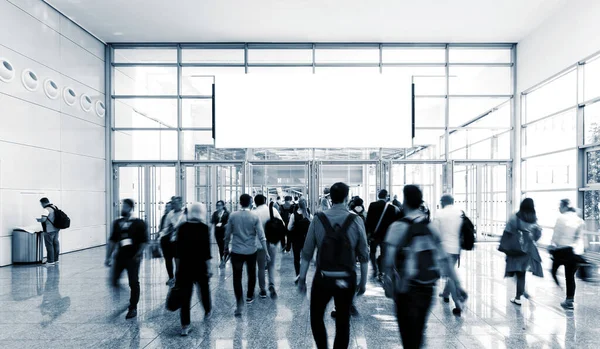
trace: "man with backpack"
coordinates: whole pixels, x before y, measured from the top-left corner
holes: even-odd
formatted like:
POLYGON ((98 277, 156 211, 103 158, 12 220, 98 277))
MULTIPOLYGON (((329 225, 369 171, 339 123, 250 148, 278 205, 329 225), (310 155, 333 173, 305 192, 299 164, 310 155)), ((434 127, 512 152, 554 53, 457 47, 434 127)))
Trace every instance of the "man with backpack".
POLYGON ((43 228, 44 243, 47 251, 47 265, 50 266, 54 265, 59 262, 59 254, 60 250, 59 237, 59 230, 69 228, 70 224, 70 220, 66 214, 53 204, 51 204, 48 198, 45 197, 40 199, 40 203, 44 210, 41 217, 36 220, 41 223, 43 228))
POLYGON ((370 204, 366 220, 366 229, 370 244, 370 257, 373 269, 373 277, 378 278, 381 282, 382 274, 381 261, 384 250, 383 242, 385 241, 385 236, 389 226, 396 220, 399 212, 398 208, 388 202, 388 191, 384 189, 378 192, 378 196, 379 200, 370 204), (377 252, 378 246, 380 249, 380 257, 377 256, 377 252))
POLYGON ((327 348, 327 334, 324 322, 324 314, 328 303, 333 297, 337 308, 336 325, 336 333, 334 348, 347 348, 349 343, 350 329, 350 309, 354 294, 363 295, 366 289, 368 266, 368 252, 365 229, 361 219, 348 211, 347 206, 349 187, 343 183, 334 183, 329 192, 333 206, 328 211, 317 213, 310 225, 302 252, 302 257, 300 275, 298 282, 299 292, 306 293, 306 277, 315 249, 317 249, 317 259, 316 270, 312 285, 310 310, 311 326, 315 342, 318 349, 327 348), (355 267, 357 257, 361 264, 361 278, 358 287, 356 281, 357 277, 355 267))
POLYGON ((403 347, 407 349, 417 349, 421 347, 425 328, 433 294, 435 284, 442 274, 446 275, 455 283, 456 287, 462 294, 466 295, 460 286, 459 281, 444 249, 437 229, 429 223, 425 213, 418 209, 423 202, 423 196, 421 190, 416 186, 408 185, 404 187, 404 217, 391 225, 386 237, 386 252, 384 256, 385 278, 384 287, 386 296, 394 299, 396 306, 397 318, 403 347))
MULTIPOLYGON (((295 206, 292 200, 292 196, 285 196, 283 205, 280 208, 280 213, 283 220, 285 226, 287 227, 289 223, 290 217, 293 213, 295 206)), ((286 231, 282 237, 282 252, 289 253, 291 249, 291 244, 289 240, 289 235, 286 231)))
POLYGON ((265 281, 265 267, 268 272, 269 287, 268 285, 271 298, 276 298, 277 294, 275 288, 275 260, 277 253, 277 243, 281 240, 280 236, 286 233, 281 216, 274 207, 274 203, 270 203, 266 206, 266 197, 261 194, 255 196, 254 201, 257 207, 252 211, 259 219, 265 232, 265 236, 267 240, 267 251, 264 250, 259 240, 257 238, 257 256, 259 292, 260 298, 266 298, 267 296, 265 281), (270 257, 270 261, 267 263, 266 257, 267 253, 270 257))
MULTIPOLYGON (((463 219, 467 219, 464 212, 454 206, 454 199, 452 195, 448 194, 444 194, 440 201, 442 209, 438 211, 436 217, 433 222, 433 226, 440 232, 441 236, 442 245, 450 260, 452 267, 455 267, 460 257, 461 245, 461 233, 463 225, 463 219)), ((443 298, 445 303, 449 303, 451 294, 455 305, 453 312, 454 315, 460 316, 462 312, 462 296, 458 294, 453 280, 448 278, 444 290, 438 295, 443 298)))

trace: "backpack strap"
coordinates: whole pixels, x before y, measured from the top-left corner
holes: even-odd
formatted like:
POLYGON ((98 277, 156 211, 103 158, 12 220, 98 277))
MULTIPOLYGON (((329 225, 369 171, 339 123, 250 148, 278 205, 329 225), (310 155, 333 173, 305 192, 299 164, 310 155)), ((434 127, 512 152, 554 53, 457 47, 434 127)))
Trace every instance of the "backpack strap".
POLYGON ((389 206, 389 203, 386 203, 383 210, 378 222, 376 226, 374 232, 373 230, 373 234, 377 234, 378 231, 387 210, 389 206))
POLYGON ((322 211, 316 214, 316 215, 321 222, 324 227, 326 231, 326 233, 330 233, 334 232, 334 230, 329 220, 322 211))
POLYGON ((269 207, 270 219, 273 220, 274 218, 273 208, 274 204, 272 201, 269 205, 269 207))

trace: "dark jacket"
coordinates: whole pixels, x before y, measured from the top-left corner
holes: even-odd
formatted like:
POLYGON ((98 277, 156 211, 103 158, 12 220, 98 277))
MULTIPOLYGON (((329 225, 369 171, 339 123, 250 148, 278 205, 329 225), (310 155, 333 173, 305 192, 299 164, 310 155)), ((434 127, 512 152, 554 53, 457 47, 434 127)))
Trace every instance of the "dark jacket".
POLYGON ((229 213, 226 209, 224 211, 220 221, 219 219, 219 215, 218 211, 215 211, 212 215, 211 222, 215 227, 215 233, 220 233, 224 234, 225 233, 225 229, 229 218, 229 213), (219 223, 223 224, 220 226, 222 227, 219 227, 215 226, 219 223))
POLYGON ((524 272, 531 271, 536 276, 543 277, 543 271, 541 263, 541 257, 538 251, 536 242, 541 236, 541 229, 537 223, 528 223, 518 218, 516 214, 510 217, 510 218, 506 226, 505 231, 516 233, 518 227, 519 230, 530 232, 533 238, 528 234, 524 234, 524 238, 527 244, 528 254, 521 256, 506 256, 506 264, 505 277, 509 277, 514 276, 515 272, 524 272))
POLYGON ((206 265, 204 262, 212 258, 210 248, 211 248, 209 232, 209 227, 205 224, 201 222, 185 222, 178 228, 178 232, 176 244, 176 257, 180 260, 177 269, 178 274, 177 278, 192 278, 197 275, 206 273, 206 265))
POLYGON ((391 224, 397 220, 398 210, 395 206, 386 204, 384 200, 379 200, 370 204, 367 214, 366 223, 366 230, 369 237, 374 240, 383 241, 388 228, 391 224), (374 228, 376 228, 384 209, 386 210, 383 218, 376 232, 374 228))

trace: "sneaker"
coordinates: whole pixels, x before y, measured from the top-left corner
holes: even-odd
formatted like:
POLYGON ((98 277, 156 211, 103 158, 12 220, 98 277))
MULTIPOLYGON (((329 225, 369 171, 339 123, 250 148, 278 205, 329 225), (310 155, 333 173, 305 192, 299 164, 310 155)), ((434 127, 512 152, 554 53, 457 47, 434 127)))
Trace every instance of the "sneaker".
POLYGON ((270 288, 269 289, 270 295, 272 299, 277 298, 277 293, 274 286, 272 285, 268 287, 270 288))
POLYGON ((226 267, 226 263, 224 259, 223 259, 220 264, 219 267, 221 269, 225 268, 226 267))
POLYGON ((456 317, 460 317, 462 313, 462 309, 458 308, 454 308, 452 311, 453 315, 458 316, 456 317))
POLYGON ((131 319, 137 317, 137 310, 135 309, 129 309, 128 313, 126 315, 126 319, 131 319))
POLYGON ((524 298, 528 300, 531 300, 532 298, 530 294, 526 292, 524 292, 523 295, 524 298))
POLYGON ((234 316, 237 317, 241 317, 242 313, 242 305, 238 305, 236 308, 235 313, 234 311, 234 316))
POLYGON ((267 294, 266 290, 262 289, 264 290, 260 290, 259 294, 260 298, 267 298, 267 294))
POLYGON ((172 287, 175 285, 175 280, 174 278, 170 278, 166 283, 167 286, 172 287))
POLYGON ((186 325, 188 326, 182 326, 181 332, 181 336, 188 336, 188 335, 191 331, 192 330, 190 325, 186 325))
POLYGON ((517 305, 521 306, 522 304, 521 300, 516 298, 512 298, 511 300, 510 298, 510 302, 517 305))
POLYGON ((255 300, 254 296, 250 297, 247 297, 246 302, 248 304, 252 304, 254 301, 255 300))
POLYGON ((299 274, 294 280, 295 285, 298 285, 299 281, 299 274))
POLYGON ((560 303, 561 307, 568 310, 573 310, 574 308, 574 304, 572 300, 565 300, 565 301, 560 303))
POLYGON ((47 267, 55 266, 57 264, 54 262, 48 262, 43 265, 47 267))
POLYGON ((204 320, 206 321, 211 319, 213 315, 213 312, 211 311, 209 311, 205 313, 204 320))
POLYGON ((355 317, 360 315, 359 314, 359 313, 355 305, 353 305, 355 304, 351 305, 350 311, 350 315, 355 317))

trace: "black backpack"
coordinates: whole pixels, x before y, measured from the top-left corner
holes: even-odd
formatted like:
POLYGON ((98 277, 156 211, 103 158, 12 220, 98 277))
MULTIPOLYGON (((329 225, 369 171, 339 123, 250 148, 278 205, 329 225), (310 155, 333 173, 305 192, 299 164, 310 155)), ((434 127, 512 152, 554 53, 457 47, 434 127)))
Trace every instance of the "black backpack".
POLYGON ((341 226, 337 225, 333 228, 330 222, 323 212, 321 212, 316 215, 324 226, 325 232, 320 248, 319 255, 319 270, 327 272, 343 272, 350 273, 354 272, 355 264, 355 257, 348 234, 348 230, 355 218, 353 214, 349 214, 341 226))
POLYGON ((463 211, 462 217, 462 223, 460 233, 460 245, 463 250, 469 250, 467 251, 473 250, 475 241, 475 228, 471 220, 470 220, 463 211))
POLYGON ((296 209, 293 214, 294 214, 294 223, 293 232, 295 236, 301 236, 305 239, 311 222, 311 221, 302 214, 298 214, 296 209))
POLYGON ((285 234, 286 228, 283 222, 279 219, 274 217, 273 210, 273 205, 272 201, 269 205, 270 219, 265 226, 265 232, 266 238, 269 243, 276 244, 280 242, 285 234))
POLYGON ((70 219, 66 213, 54 205, 49 206, 52 207, 54 211, 54 221, 49 221, 51 222, 53 226, 59 229, 66 229, 70 227, 70 219))

